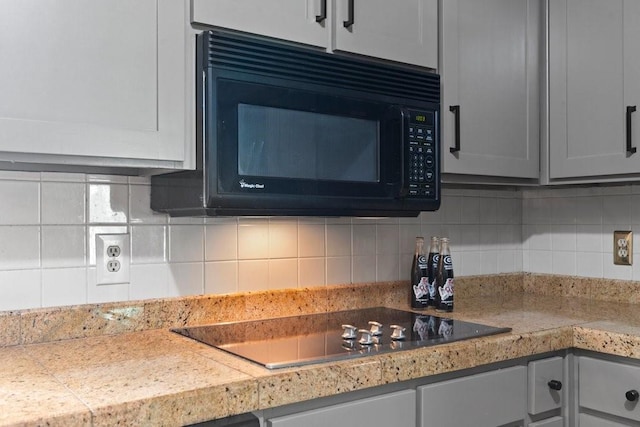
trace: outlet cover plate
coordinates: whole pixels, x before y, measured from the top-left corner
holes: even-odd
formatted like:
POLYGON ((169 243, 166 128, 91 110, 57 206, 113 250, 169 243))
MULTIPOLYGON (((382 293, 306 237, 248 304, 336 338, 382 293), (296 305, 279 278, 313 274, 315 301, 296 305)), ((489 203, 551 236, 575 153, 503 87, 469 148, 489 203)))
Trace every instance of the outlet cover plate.
POLYGON ((614 265, 632 265, 633 243, 633 235, 631 231, 614 231, 613 251, 614 265))
POLYGON ((130 283, 130 270, 129 266, 130 262, 129 234, 96 234, 96 284, 101 285, 130 283), (115 272, 113 268, 109 268, 109 263, 117 260, 120 268, 115 272), (119 254, 116 256, 111 256, 115 253, 119 254), (114 251, 114 247, 120 248, 114 251))

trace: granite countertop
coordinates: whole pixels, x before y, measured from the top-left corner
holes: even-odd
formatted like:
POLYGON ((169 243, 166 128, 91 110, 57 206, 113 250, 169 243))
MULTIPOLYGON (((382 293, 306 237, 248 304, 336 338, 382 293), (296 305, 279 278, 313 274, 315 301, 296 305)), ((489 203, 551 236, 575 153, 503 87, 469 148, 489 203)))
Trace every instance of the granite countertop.
MULTIPOLYGON (((582 297, 520 293, 504 298, 471 298, 457 301, 453 318, 502 327, 511 327, 513 332, 437 346, 304 367, 270 370, 170 332, 167 327, 30 344, 26 343, 0 348, 0 425, 102 426, 111 425, 182 425, 285 404, 537 354, 574 347, 640 359, 640 310, 637 304, 597 301, 582 297)), ((396 300, 386 306, 404 309, 408 307, 396 300)))

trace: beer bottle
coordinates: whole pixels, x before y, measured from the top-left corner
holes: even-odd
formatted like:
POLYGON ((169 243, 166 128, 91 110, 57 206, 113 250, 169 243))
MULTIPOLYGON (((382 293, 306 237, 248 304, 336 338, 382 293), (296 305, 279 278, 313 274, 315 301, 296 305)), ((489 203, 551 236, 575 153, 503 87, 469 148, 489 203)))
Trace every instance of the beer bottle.
POLYGON ((427 307, 429 299, 428 284, 427 260, 424 251, 424 237, 416 237, 416 247, 411 269, 411 288, 410 292, 411 296, 411 308, 418 309, 423 309, 427 307))
POLYGON ((438 262, 436 277, 437 290, 440 298, 439 305, 435 308, 439 311, 449 312, 453 311, 454 297, 454 276, 448 238, 440 238, 440 256, 438 262))
POLYGON ((429 297, 428 305, 432 306, 437 307, 436 300, 437 289, 436 286, 436 274, 438 262, 439 254, 439 238, 432 235, 430 246, 427 262, 428 275, 428 279, 429 297))

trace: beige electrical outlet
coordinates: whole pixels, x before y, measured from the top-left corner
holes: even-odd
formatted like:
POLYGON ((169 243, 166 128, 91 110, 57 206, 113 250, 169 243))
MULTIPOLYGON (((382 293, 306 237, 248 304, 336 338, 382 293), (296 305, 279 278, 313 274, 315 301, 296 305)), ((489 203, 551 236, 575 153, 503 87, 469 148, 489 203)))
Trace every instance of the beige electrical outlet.
POLYGON ((614 231, 614 240, 613 244, 614 260, 614 264, 619 265, 632 265, 632 257, 633 249, 632 244, 633 240, 631 231, 614 231))

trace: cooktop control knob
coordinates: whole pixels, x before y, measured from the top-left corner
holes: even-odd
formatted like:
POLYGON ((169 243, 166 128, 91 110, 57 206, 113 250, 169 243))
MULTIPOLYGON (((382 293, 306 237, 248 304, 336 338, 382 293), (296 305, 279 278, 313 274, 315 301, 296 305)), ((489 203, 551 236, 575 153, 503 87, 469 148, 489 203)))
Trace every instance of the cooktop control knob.
POLYGON ((354 326, 346 324, 344 324, 341 326, 344 330, 344 331, 341 337, 344 339, 348 340, 355 339, 357 336, 357 328, 354 326))
POLYGON ((342 342, 342 348, 348 351, 352 351, 356 349, 355 342, 355 340, 350 340, 344 339, 342 342))
POLYGON ((358 332, 362 335, 361 336, 358 342, 362 345, 364 345, 368 346, 373 344, 374 343, 372 334, 370 330, 362 329, 361 328, 358 332))
POLYGON ((383 325, 381 323, 374 321, 369 321, 368 323, 370 326, 371 335, 376 336, 382 335, 382 329, 383 325))
POLYGON ((405 332, 406 328, 399 325, 389 325, 392 329, 391 338, 393 340, 401 340, 405 339, 405 332))

